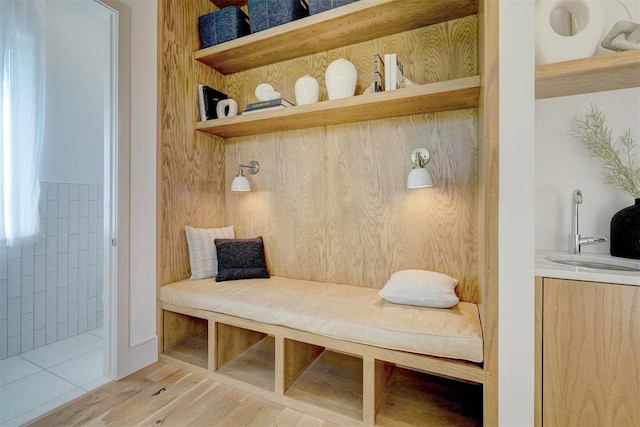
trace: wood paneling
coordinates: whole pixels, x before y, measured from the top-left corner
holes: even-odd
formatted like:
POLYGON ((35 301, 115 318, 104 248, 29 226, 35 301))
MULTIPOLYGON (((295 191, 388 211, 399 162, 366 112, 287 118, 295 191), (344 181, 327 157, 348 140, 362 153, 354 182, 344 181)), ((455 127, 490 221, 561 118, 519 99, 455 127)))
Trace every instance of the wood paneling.
POLYGON ((480 0, 478 8, 479 42, 479 72, 482 83, 478 112, 478 163, 479 167, 478 180, 478 226, 480 231, 478 235, 478 266, 480 301, 480 313, 483 329, 484 351, 484 368, 485 372, 483 422, 485 426, 498 425, 498 338, 499 264, 498 250, 499 188, 499 36, 499 0, 480 0))
MULTIPOLYGON (((246 137, 230 138, 226 144, 226 175, 228 183, 237 172, 237 164, 255 159, 261 163, 260 173, 249 177, 254 192, 236 195, 227 190, 226 222, 235 226, 237 234, 244 237, 259 235, 264 236, 269 268, 274 275, 381 288, 393 272, 410 267, 441 271, 460 279, 458 290, 463 300, 475 302, 479 299, 477 284, 477 115, 475 109, 418 115, 246 137), (406 190, 406 177, 411 167, 410 154, 417 147, 427 147, 433 155, 428 167, 437 183, 433 189, 406 190)), ((316 77, 324 88, 323 71, 328 63, 340 57, 350 58, 360 72, 358 86, 364 89, 372 79, 370 64, 373 53, 395 50, 404 59, 406 75, 419 82, 436 81, 472 76, 477 73, 476 48, 476 20, 473 16, 295 60, 228 76, 228 94, 244 94, 239 99, 241 106, 253 100, 253 89, 262 81, 272 82, 285 98, 294 99, 293 88, 297 76, 308 73, 316 77)), ((323 88, 321 97, 327 97, 323 88)))
POLYGON ((602 283, 574 281, 544 278, 543 298, 543 325, 542 424, 546 426, 638 426, 640 421, 640 287, 602 283))
POLYGON ((266 334, 254 331, 236 327, 217 322, 216 325, 217 334, 216 350, 216 369, 221 367, 260 341, 265 338, 266 334))

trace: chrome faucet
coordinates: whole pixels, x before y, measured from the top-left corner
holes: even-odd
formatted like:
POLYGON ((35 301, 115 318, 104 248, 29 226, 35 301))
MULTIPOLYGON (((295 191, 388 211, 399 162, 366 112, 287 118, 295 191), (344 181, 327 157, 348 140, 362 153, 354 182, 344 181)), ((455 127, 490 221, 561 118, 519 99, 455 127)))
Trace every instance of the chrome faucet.
POLYGON ((582 192, 578 189, 573 191, 572 196, 572 207, 571 228, 571 232, 568 236, 568 254, 581 254, 581 245, 588 245, 607 242, 608 241, 604 236, 581 237, 579 230, 579 210, 578 206, 583 203, 582 192))

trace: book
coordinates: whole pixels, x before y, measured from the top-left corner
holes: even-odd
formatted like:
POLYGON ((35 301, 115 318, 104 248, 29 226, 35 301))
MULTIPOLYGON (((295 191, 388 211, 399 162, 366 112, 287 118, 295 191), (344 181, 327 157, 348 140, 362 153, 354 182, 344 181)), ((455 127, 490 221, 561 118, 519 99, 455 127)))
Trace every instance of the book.
POLYGON ((283 98, 278 98, 276 99, 247 104, 245 111, 250 111, 255 110, 272 107, 276 106, 291 107, 295 106, 295 105, 283 98))
POLYGON ((373 71, 374 77, 373 92, 380 92, 385 90, 385 65, 383 60, 380 54, 376 52, 374 55, 374 67, 373 71))
POLYGON ((198 84, 198 96, 200 115, 200 120, 204 121, 218 118, 216 110, 217 104, 220 100, 229 98, 227 95, 206 85, 198 84))
POLYGON ((248 114, 256 113, 266 111, 280 109, 289 108, 282 105, 274 105, 276 106, 266 107, 250 110, 246 110, 242 113, 243 115, 248 114))
POLYGON ((385 68, 385 90, 394 90, 399 88, 402 80, 403 80, 403 67, 401 62, 398 58, 397 54, 393 53, 391 54, 385 54, 384 58, 385 68))

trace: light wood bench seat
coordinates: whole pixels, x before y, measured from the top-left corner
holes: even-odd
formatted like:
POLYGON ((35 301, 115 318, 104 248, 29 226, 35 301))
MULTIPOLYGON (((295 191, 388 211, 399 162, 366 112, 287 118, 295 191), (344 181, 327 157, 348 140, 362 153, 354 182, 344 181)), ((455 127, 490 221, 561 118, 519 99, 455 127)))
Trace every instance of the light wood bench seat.
MULTIPOLYGON (((237 387, 256 395, 344 425, 363 424, 372 426, 395 369, 400 379, 408 369, 477 384, 483 384, 482 351, 482 333, 476 304, 462 302, 450 309, 432 309, 392 304, 379 298, 375 289, 273 277, 269 279, 256 279, 216 283, 214 279, 185 280, 162 286, 159 295, 163 319, 163 345, 160 360, 237 387)), ((417 405, 423 405, 424 397, 416 397, 417 405)), ((446 420, 456 414, 445 414, 446 420)), ((462 418, 462 424, 470 421, 462 418)))

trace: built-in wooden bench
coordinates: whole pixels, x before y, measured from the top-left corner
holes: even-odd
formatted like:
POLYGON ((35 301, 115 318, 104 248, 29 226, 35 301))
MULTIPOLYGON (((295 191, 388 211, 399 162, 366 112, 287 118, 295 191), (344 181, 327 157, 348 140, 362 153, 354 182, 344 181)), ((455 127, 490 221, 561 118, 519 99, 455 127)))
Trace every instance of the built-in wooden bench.
POLYGON ((397 423, 412 425, 482 425, 483 344, 477 305, 463 302, 450 309, 433 309, 392 304, 379 298, 375 289, 274 277, 270 278, 216 283, 214 279, 186 280, 162 286, 160 292, 163 332, 163 350, 159 360, 236 387, 258 396, 343 425, 389 425, 397 423))

